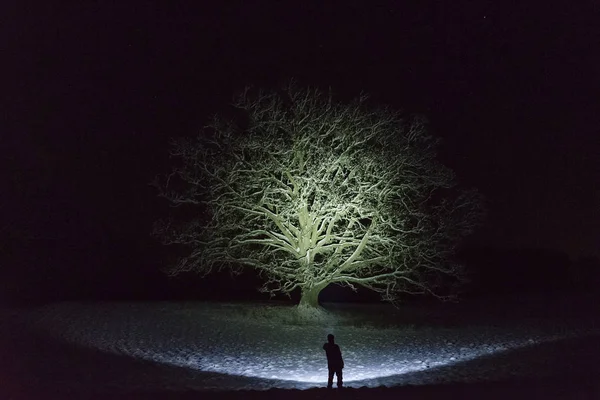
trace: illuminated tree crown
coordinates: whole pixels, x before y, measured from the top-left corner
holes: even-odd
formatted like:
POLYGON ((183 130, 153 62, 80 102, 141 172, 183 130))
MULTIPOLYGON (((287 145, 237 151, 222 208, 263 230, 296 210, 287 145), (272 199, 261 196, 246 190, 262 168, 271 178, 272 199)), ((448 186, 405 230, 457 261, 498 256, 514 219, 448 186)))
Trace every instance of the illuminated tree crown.
POLYGON ((481 216, 478 192, 450 190, 455 184, 453 172, 435 160, 437 140, 428 134, 421 118, 402 118, 400 114, 387 109, 368 109, 365 96, 349 104, 340 103, 316 89, 299 89, 292 84, 277 92, 247 89, 235 98, 234 106, 245 113, 244 124, 216 117, 195 139, 185 138, 174 140, 171 153, 181 161, 171 174, 156 179, 160 194, 173 204, 196 210, 179 224, 171 220, 158 222, 155 230, 166 244, 184 244, 190 252, 168 270, 172 275, 186 270, 209 274, 214 268, 228 267, 235 271, 248 267, 256 269, 265 280, 263 291, 290 293, 298 288, 302 291, 301 305, 318 306, 318 293, 329 284, 359 285, 378 292, 387 300, 393 300, 401 293, 429 293, 437 295, 441 276, 459 277, 461 268, 450 260, 459 240, 472 232, 481 216))

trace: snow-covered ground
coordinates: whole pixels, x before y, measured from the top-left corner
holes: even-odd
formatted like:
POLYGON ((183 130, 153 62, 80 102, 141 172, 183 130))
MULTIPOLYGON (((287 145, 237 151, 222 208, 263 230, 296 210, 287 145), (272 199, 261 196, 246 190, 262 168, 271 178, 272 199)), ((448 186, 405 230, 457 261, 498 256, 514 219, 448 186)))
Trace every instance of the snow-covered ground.
MULTIPOLYGON (((597 364, 600 332, 594 321, 557 319, 552 321, 521 318, 505 318, 502 325, 492 323, 493 319, 476 323, 447 322, 439 326, 400 324, 391 317, 389 325, 381 324, 381 316, 394 313, 393 308, 362 306, 360 323, 348 317, 354 312, 352 307, 329 307, 336 319, 305 325, 285 316, 291 313, 289 308, 223 304, 193 303, 105 303, 97 304, 61 303, 30 311, 20 316, 38 341, 27 358, 44 357, 39 366, 33 366, 38 380, 60 380, 63 387, 97 384, 100 379, 103 386, 123 390, 223 390, 285 388, 305 389, 324 386, 327 378, 326 361, 322 346, 328 333, 333 333, 342 350, 345 362, 344 377, 346 387, 369 387, 491 381, 521 377, 549 377, 574 371, 579 374, 589 366, 597 364), (380 323, 369 324, 368 315, 380 323), (40 344, 47 339, 50 344, 40 344)), ((24 368, 31 368, 36 362, 29 360, 24 368)))

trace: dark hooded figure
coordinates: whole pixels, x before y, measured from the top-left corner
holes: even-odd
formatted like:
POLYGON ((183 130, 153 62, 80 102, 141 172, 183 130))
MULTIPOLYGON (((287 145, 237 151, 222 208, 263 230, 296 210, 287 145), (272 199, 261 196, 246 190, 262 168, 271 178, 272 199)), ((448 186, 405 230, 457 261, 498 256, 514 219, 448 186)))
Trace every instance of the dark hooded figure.
POLYGON ((338 345, 334 343, 334 335, 330 334, 327 336, 328 342, 323 345, 323 348, 326 352, 329 373, 328 378, 328 384, 327 388, 331 390, 333 383, 333 379, 334 373, 337 377, 337 387, 340 388, 342 387, 342 370, 344 367, 344 362, 342 356, 341 351, 338 345))

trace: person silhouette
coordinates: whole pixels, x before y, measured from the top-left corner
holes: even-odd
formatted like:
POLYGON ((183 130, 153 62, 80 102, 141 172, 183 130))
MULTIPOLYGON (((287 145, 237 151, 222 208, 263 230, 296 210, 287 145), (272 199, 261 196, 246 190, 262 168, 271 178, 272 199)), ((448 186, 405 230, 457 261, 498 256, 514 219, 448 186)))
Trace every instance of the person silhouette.
POLYGON ((342 380, 342 370, 344 367, 344 362, 342 356, 341 351, 338 345, 334 343, 334 335, 332 334, 327 335, 328 342, 323 345, 323 349, 325 350, 327 358, 328 368, 328 383, 327 388, 331 390, 333 383, 333 379, 334 373, 337 377, 337 387, 342 388, 343 381, 342 380))

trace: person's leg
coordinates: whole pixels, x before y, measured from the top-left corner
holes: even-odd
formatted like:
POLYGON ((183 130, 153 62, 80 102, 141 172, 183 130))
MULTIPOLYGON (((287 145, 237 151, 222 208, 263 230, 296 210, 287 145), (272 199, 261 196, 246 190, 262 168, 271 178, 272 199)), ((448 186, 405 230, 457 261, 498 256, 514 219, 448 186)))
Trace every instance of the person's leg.
POLYGON ((333 382, 333 376, 335 372, 335 370, 331 368, 329 368, 328 371, 328 383, 327 388, 332 388, 333 382))
POLYGON ((342 369, 338 369, 336 372, 337 378, 337 387, 340 388, 341 388, 343 384, 342 369))

